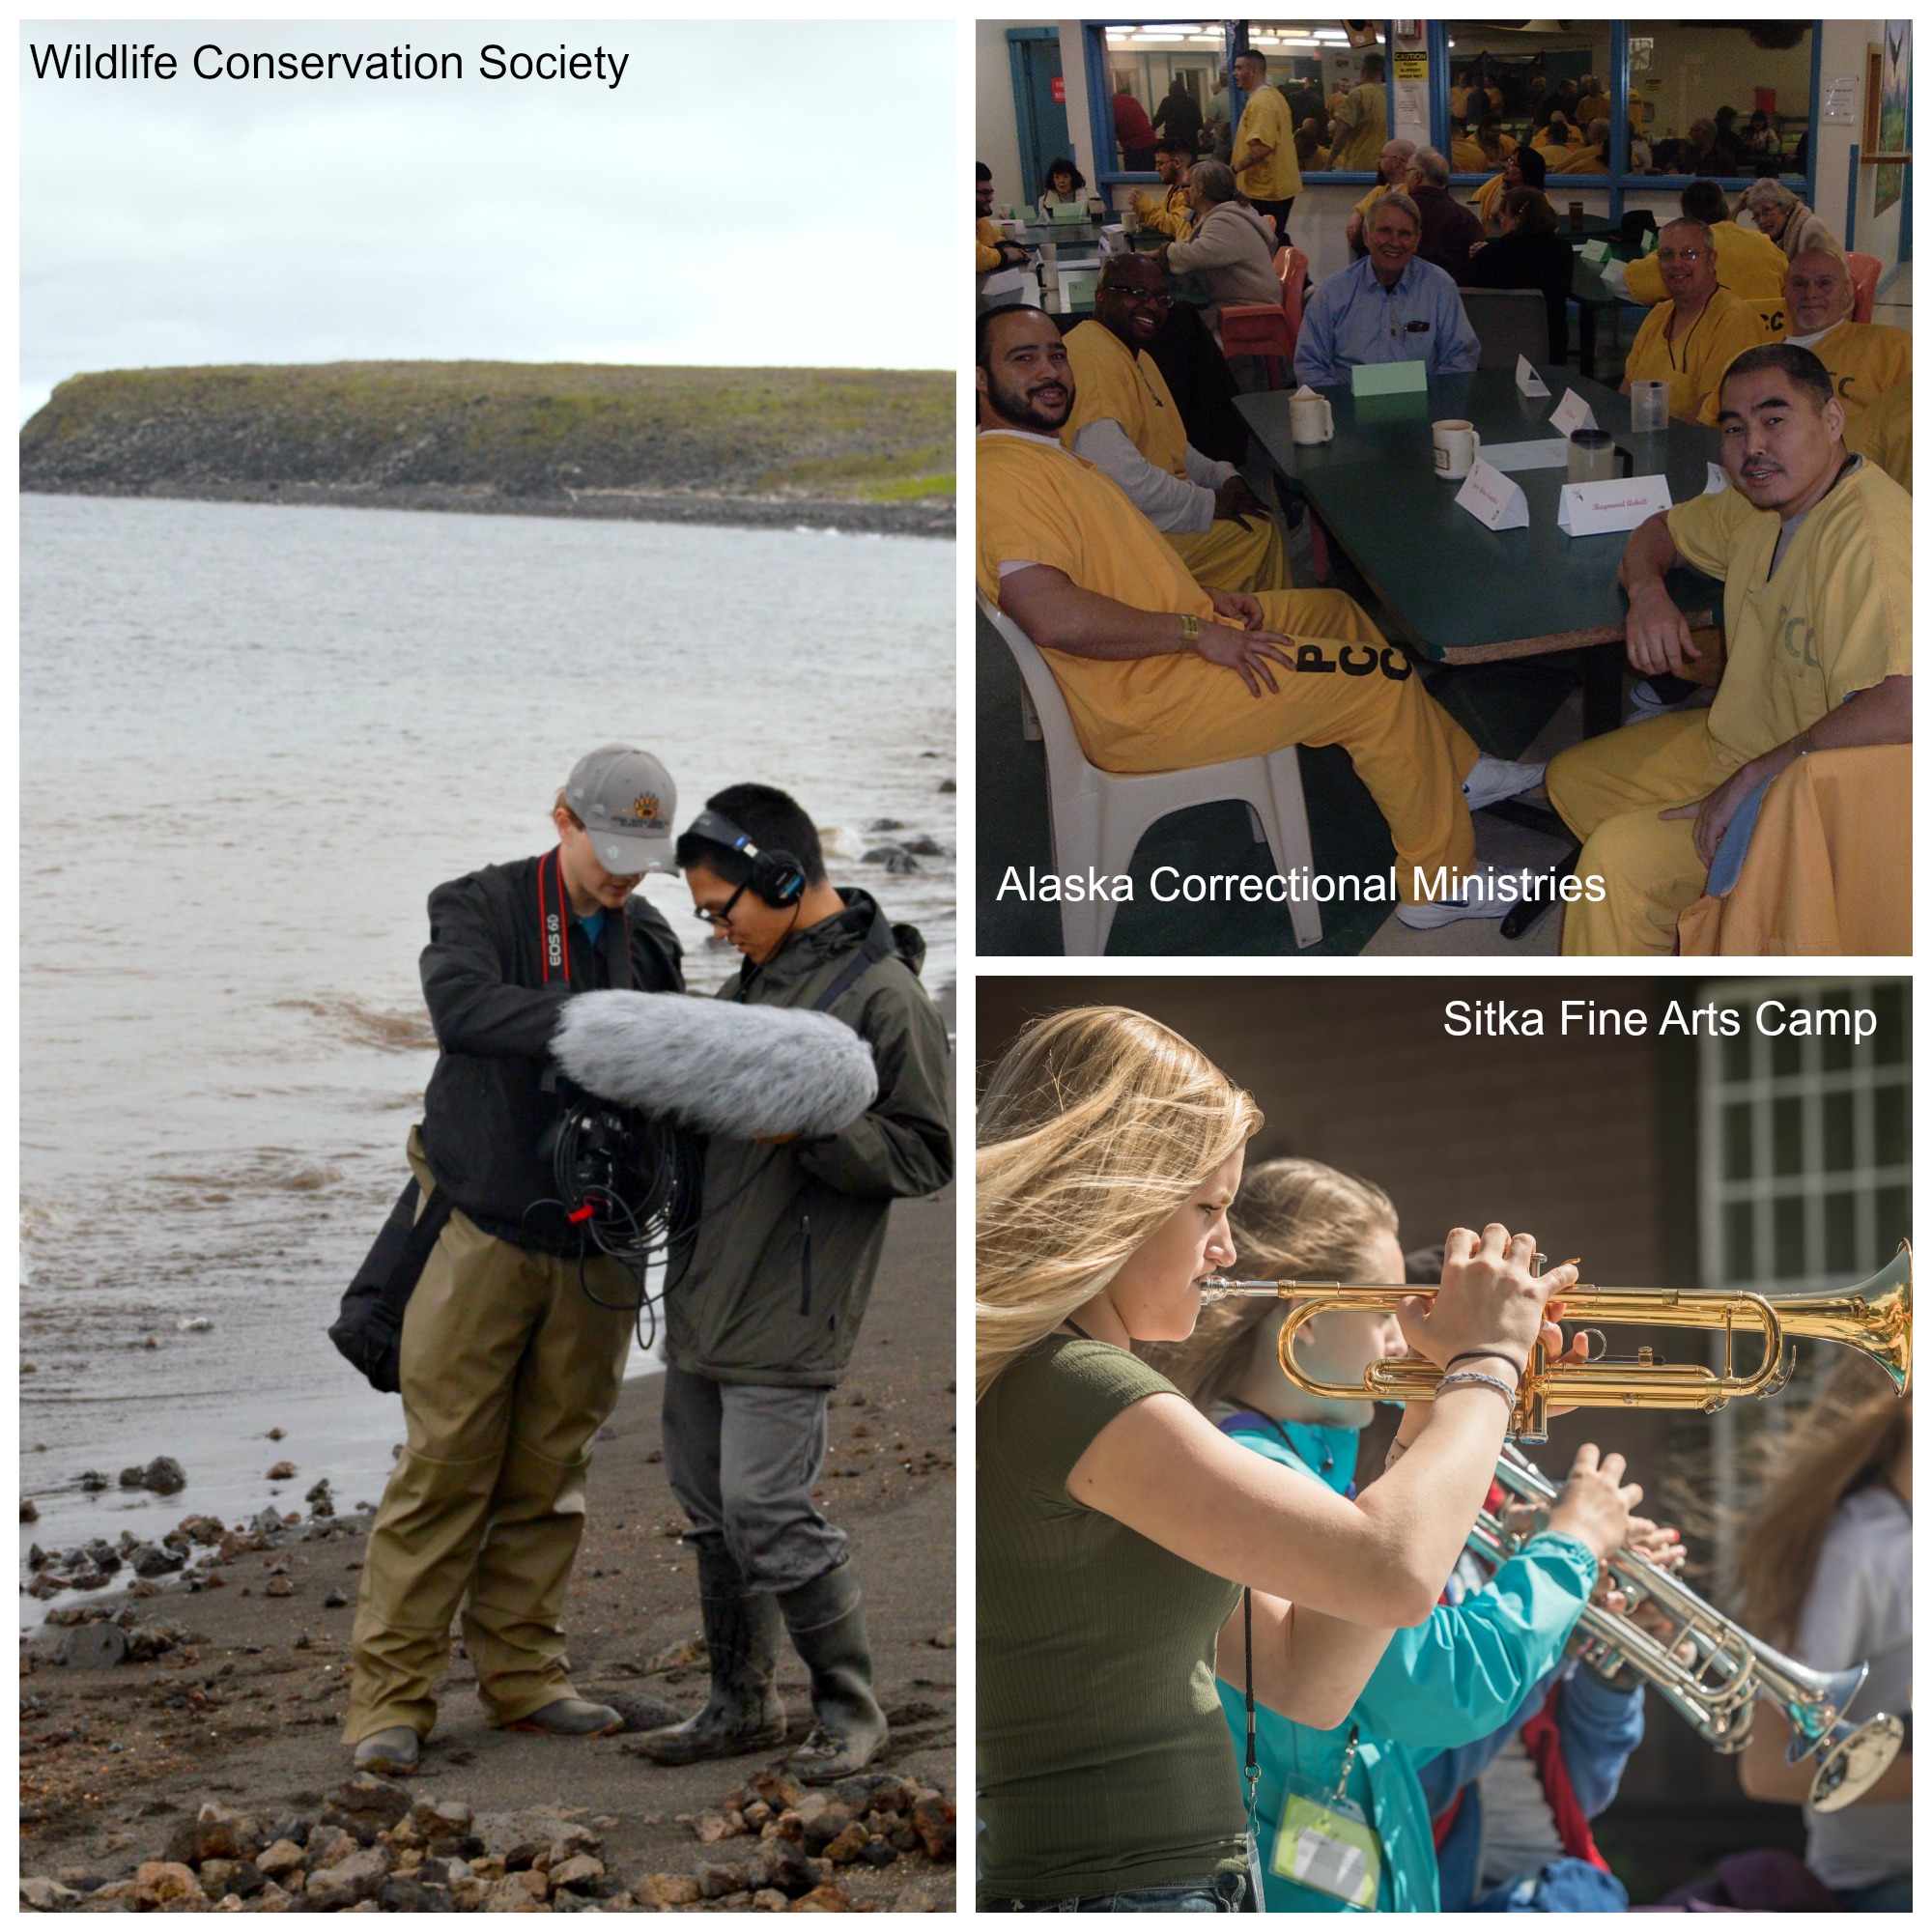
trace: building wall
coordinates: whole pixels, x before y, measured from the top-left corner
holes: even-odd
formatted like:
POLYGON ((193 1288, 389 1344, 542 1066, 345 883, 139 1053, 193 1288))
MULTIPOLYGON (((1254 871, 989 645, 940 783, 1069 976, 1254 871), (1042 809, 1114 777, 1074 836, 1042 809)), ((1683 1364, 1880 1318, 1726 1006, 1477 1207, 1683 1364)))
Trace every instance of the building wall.
POLYGON ((1006 30, 1026 22, 980 19, 976 24, 976 159, 993 170, 996 199, 1003 208, 1021 200, 1023 189, 1017 121, 1006 30))
POLYGON ((1855 74, 1859 80, 1853 120, 1819 124, 1817 134, 1816 209, 1823 218, 1844 240, 1849 191, 1856 191, 1856 213, 1850 244, 1854 249, 1879 257, 1888 273, 1899 264, 1903 215, 1906 203, 1903 198, 1882 215, 1872 213, 1876 170, 1866 166, 1852 167, 1851 148, 1862 142, 1865 108, 1863 92, 1867 46, 1882 44, 1883 21, 1827 20, 1824 30, 1822 74, 1827 83, 1833 74, 1855 74))

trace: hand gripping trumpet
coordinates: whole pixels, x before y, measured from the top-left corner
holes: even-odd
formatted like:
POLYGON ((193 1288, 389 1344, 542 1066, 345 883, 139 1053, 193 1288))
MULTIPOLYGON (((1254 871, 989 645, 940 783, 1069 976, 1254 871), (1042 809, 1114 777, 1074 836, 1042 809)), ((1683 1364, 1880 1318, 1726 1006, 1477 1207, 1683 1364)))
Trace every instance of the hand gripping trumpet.
MULTIPOLYGON (((1649 1346, 1623 1359, 1601 1354, 1585 1362, 1551 1362, 1541 1345, 1533 1349, 1519 1387, 1507 1437, 1531 1444, 1547 1441, 1549 1407, 1615 1406, 1717 1411, 1733 1398, 1773 1396, 1784 1385, 1795 1364, 1794 1339, 1820 1340, 1857 1349, 1883 1370, 1902 1396, 1910 1380, 1912 1260, 1909 1243, 1901 1241, 1893 1262, 1863 1284, 1828 1294, 1767 1295, 1739 1291, 1687 1291, 1577 1284, 1561 1295, 1564 1319, 1708 1330, 1723 1336, 1721 1370, 1695 1363, 1665 1363, 1649 1346), (1738 1328, 1760 1342, 1762 1353, 1754 1369, 1741 1370, 1732 1361, 1738 1328)), ((1294 1302, 1279 1328, 1278 1354, 1284 1376, 1304 1391, 1333 1400, 1428 1400, 1441 1373, 1420 1356, 1391 1357, 1370 1365, 1359 1384, 1339 1385, 1319 1380, 1298 1367, 1293 1342, 1301 1324, 1326 1310, 1392 1310, 1407 1296, 1433 1297, 1436 1289, 1405 1285, 1242 1280, 1210 1275, 1202 1285, 1204 1303, 1233 1295, 1272 1295, 1294 1302)))
MULTIPOLYGON (((1578 1620, 1586 1660, 1605 1675, 1623 1666, 1653 1685, 1720 1753, 1743 1748, 1759 1701, 1777 1708, 1792 1733, 1788 1762, 1809 1755, 1817 1764, 1808 1801, 1821 1812, 1851 1805, 1886 1773, 1901 1747, 1904 1724, 1894 1716, 1879 1715, 1856 1725, 1841 1717, 1870 1668, 1862 1662, 1838 1672, 1814 1672, 1751 1635, 1666 1570, 1627 1548, 1611 1553, 1606 1568, 1632 1604, 1648 1599, 1671 1625, 1668 1636, 1655 1635, 1628 1615, 1589 1602, 1578 1620)), ((1559 1495, 1557 1485, 1507 1445, 1495 1470, 1500 1486, 1522 1500, 1547 1509, 1559 1495)), ((1468 1548, 1497 1566, 1514 1554, 1518 1544, 1502 1520, 1485 1510, 1469 1535, 1468 1548)))

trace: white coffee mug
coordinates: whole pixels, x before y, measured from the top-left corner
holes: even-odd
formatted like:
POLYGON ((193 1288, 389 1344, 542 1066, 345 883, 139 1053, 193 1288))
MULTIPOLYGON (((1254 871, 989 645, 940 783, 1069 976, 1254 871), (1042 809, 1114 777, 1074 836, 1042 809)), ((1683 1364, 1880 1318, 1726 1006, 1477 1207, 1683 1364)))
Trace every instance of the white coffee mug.
POLYGON ((1291 429, 1293 442, 1301 445, 1321 444, 1331 440, 1334 433, 1332 407, 1328 399, 1317 396, 1291 399, 1291 429))
POLYGON ((1443 480, 1462 480, 1467 477, 1480 450, 1480 436, 1471 423, 1463 419, 1445 419, 1432 424, 1435 473, 1443 480))

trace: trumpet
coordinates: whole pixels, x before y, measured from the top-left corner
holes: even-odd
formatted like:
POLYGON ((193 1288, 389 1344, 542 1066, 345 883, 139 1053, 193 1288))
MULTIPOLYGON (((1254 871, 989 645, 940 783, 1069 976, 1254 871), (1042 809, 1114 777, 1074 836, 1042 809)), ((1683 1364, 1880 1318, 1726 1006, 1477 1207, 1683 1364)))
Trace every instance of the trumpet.
MULTIPOLYGON (((1626 1359, 1600 1354, 1586 1361, 1551 1363, 1541 1344, 1533 1348, 1517 1393, 1507 1439, 1531 1443, 1546 1442, 1550 1406, 1613 1406, 1719 1411, 1734 1397, 1769 1397, 1783 1387, 1796 1363, 1791 1339, 1824 1341, 1858 1350, 1882 1370, 1901 1396, 1910 1383, 1912 1253, 1902 1240, 1892 1261, 1870 1279, 1848 1290, 1825 1294, 1767 1295, 1739 1291, 1687 1291, 1577 1284, 1560 1296, 1565 1317, 1715 1331, 1723 1335, 1721 1370, 1695 1363, 1667 1363, 1647 1345, 1626 1359), (1732 1359, 1739 1327, 1757 1338, 1762 1353, 1754 1369, 1741 1370, 1732 1359)), ((1234 1295, 1277 1297, 1295 1302, 1281 1323, 1277 1351, 1284 1376, 1302 1390, 1332 1400, 1430 1400, 1441 1372, 1420 1357, 1391 1357, 1370 1365, 1360 1384, 1332 1384, 1307 1374, 1294 1359, 1293 1337, 1303 1323, 1326 1310, 1390 1311, 1408 1296, 1432 1297, 1436 1289, 1405 1285, 1248 1280, 1210 1275, 1202 1282, 1203 1303, 1234 1295)))
MULTIPOLYGON (((1808 1755, 1817 1761, 1808 1802, 1821 1812, 1851 1805, 1884 1775, 1901 1748, 1905 1729, 1900 1718, 1881 1714, 1855 1725, 1841 1716, 1864 1681, 1869 1665, 1862 1662, 1837 1672, 1816 1672, 1771 1647, 1722 1614, 1672 1573, 1626 1548, 1611 1554, 1605 1567, 1632 1604, 1648 1599, 1672 1626, 1668 1636, 1654 1635, 1629 1615, 1590 1602, 1578 1620, 1585 1659, 1605 1675, 1625 1666, 1654 1686, 1718 1751, 1732 1754, 1743 1747, 1759 1703, 1777 1708, 1792 1733, 1788 1763, 1808 1755)), ((1556 1500, 1558 1487, 1517 1452, 1505 1445, 1496 1472, 1498 1482, 1516 1497, 1545 1507, 1556 1500)), ((1516 1551, 1517 1542, 1499 1517, 1484 1510, 1466 1541, 1471 1550, 1498 1566, 1516 1551)))

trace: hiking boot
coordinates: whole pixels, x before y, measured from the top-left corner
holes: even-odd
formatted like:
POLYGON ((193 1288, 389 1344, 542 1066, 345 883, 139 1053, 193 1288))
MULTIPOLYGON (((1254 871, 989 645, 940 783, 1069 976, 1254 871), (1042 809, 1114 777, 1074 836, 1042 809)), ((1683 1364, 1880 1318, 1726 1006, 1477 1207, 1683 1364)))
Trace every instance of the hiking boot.
POLYGON ((807 1784, 830 1784, 856 1773, 871 1761, 886 1742, 889 1724, 871 1690, 871 1665, 859 1586, 849 1563, 842 1564, 778 1599, 792 1644, 809 1668, 815 1722, 811 1733, 787 1761, 793 1774, 807 1784))
POLYGON ((614 1734, 623 1728, 623 1715, 612 1707, 569 1694, 500 1727, 506 1731, 538 1733, 553 1736, 592 1739, 614 1734))
POLYGON ((412 1727, 404 1725, 384 1728, 362 1738, 354 1746, 354 1766, 355 1771, 386 1775, 406 1775, 418 1771, 420 1764, 420 1739, 412 1727))
POLYGON ((700 1605, 710 1661, 711 1688, 707 1703, 693 1717, 677 1724, 644 1734, 639 1741, 639 1751, 658 1763, 671 1765, 750 1754, 782 1742, 786 1723, 784 1708, 775 1686, 780 1624, 777 1603, 769 1594, 749 1591, 740 1571, 727 1555, 699 1551, 700 1605))

